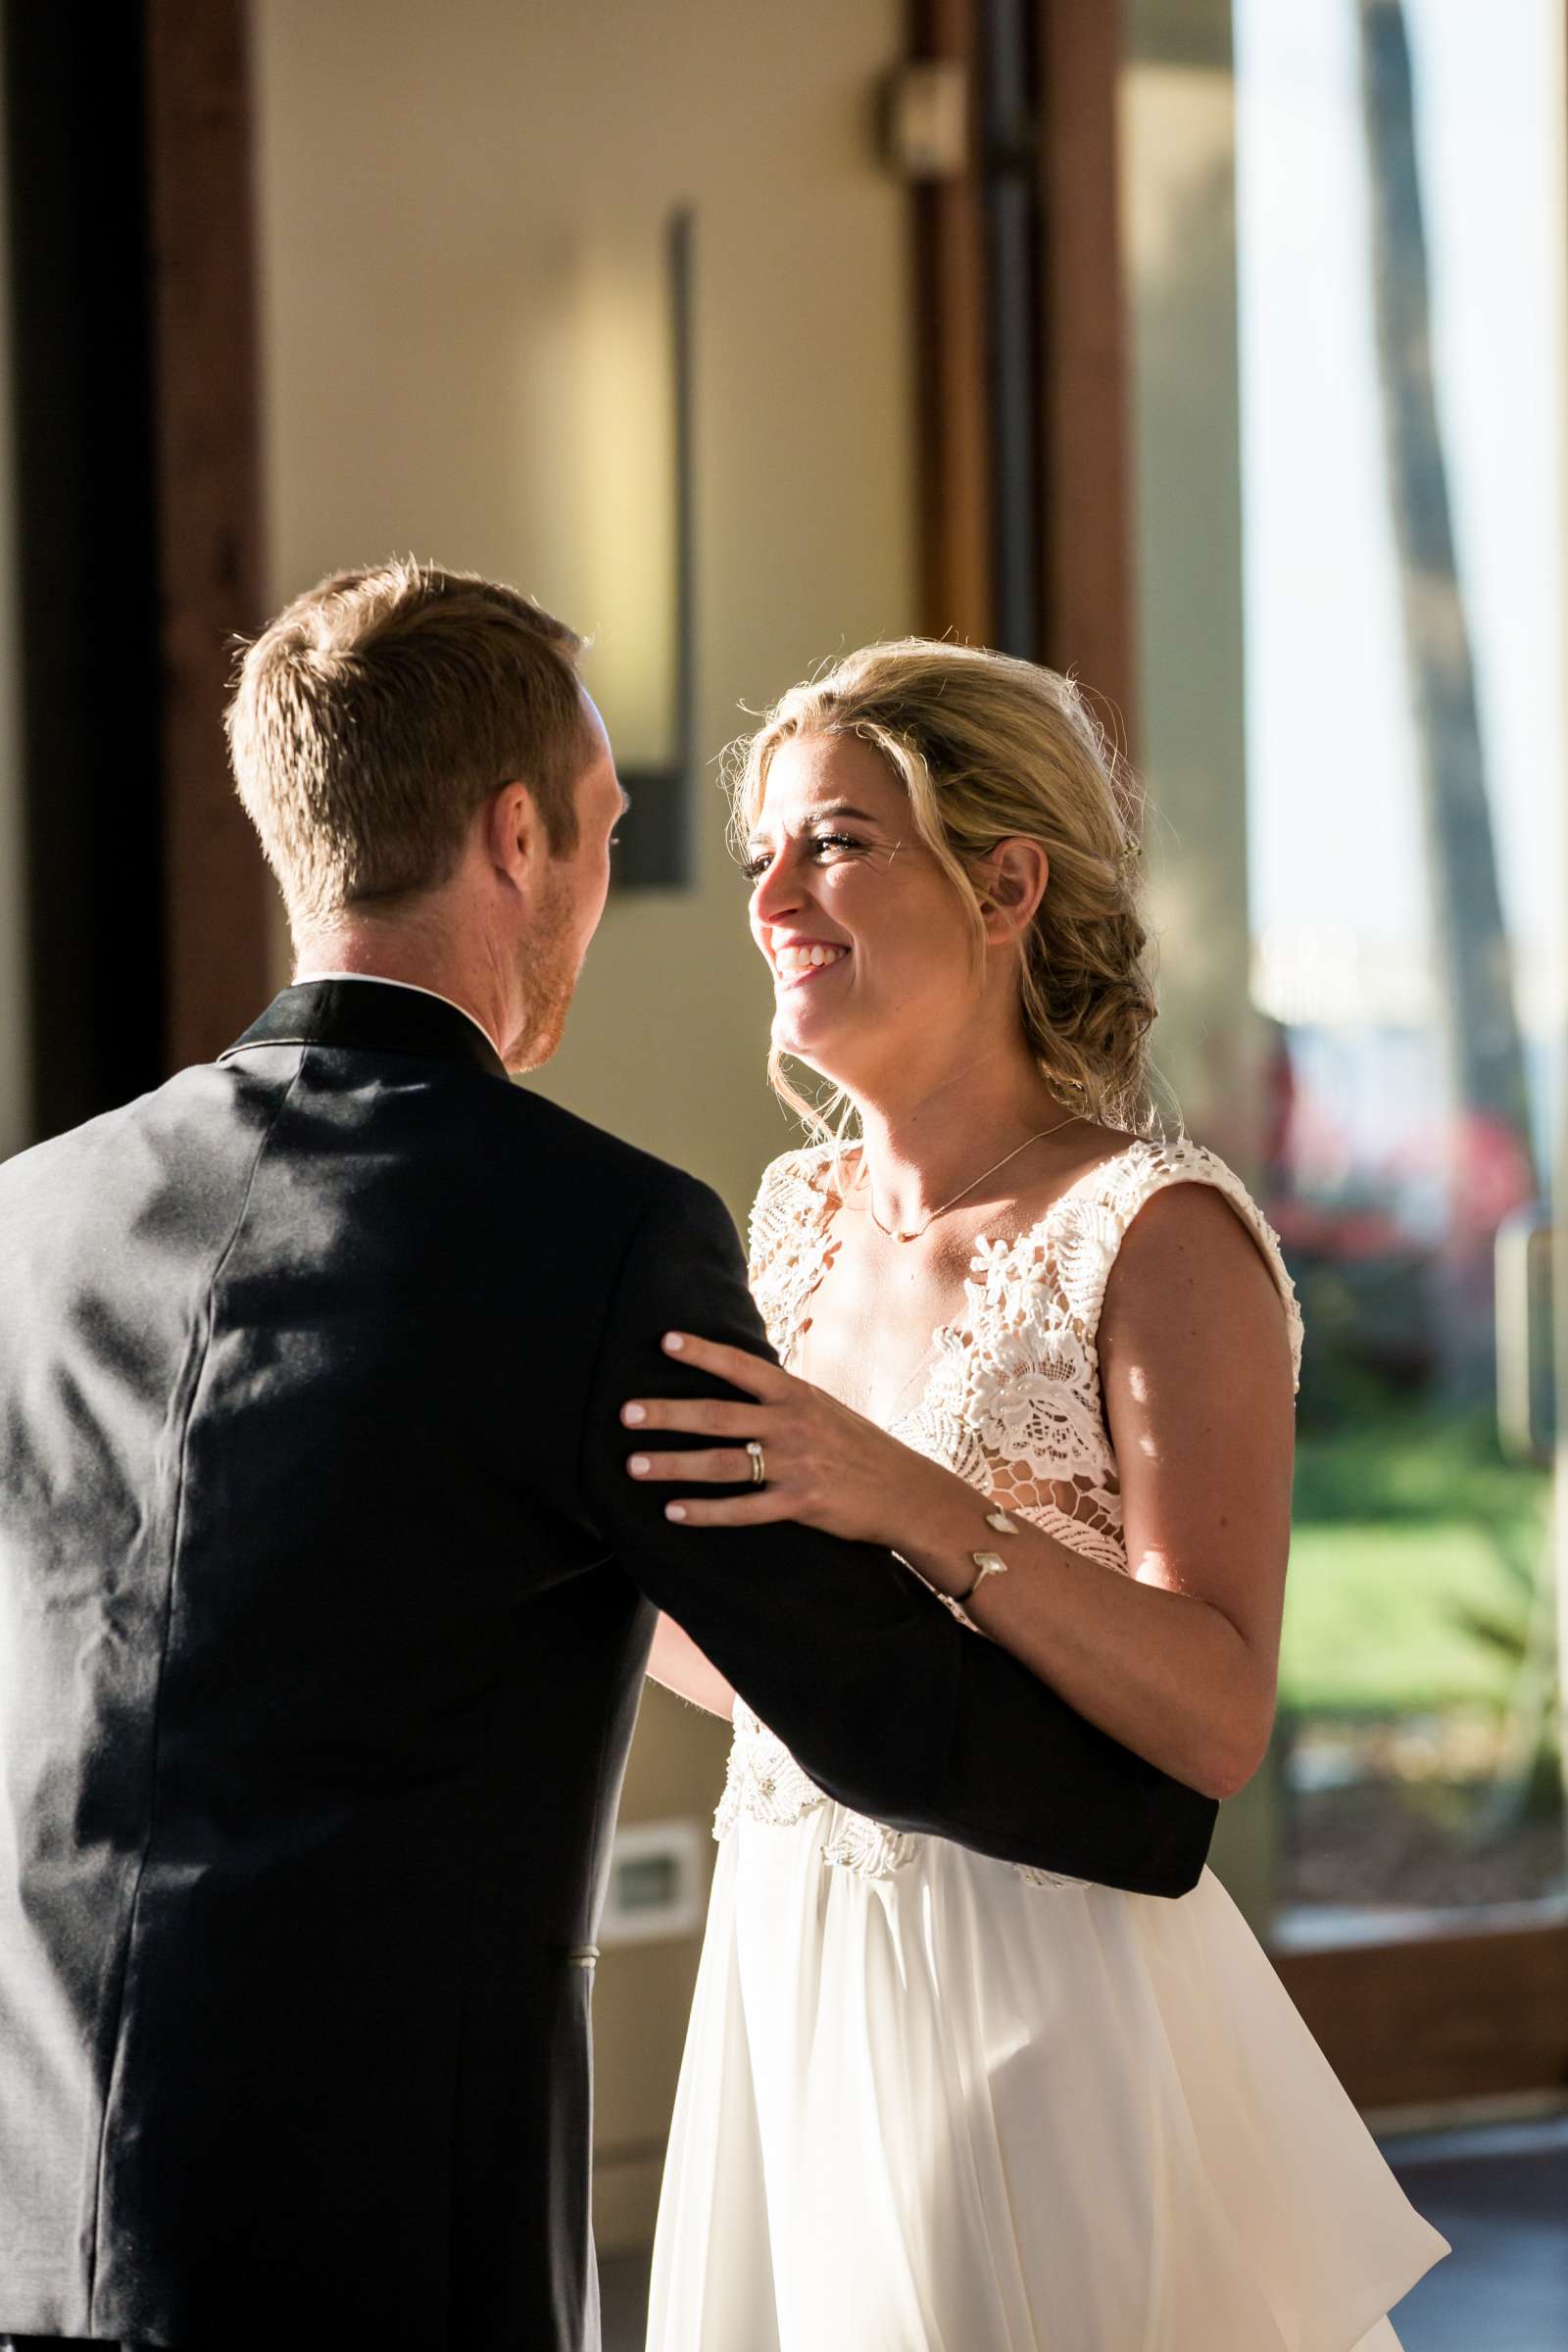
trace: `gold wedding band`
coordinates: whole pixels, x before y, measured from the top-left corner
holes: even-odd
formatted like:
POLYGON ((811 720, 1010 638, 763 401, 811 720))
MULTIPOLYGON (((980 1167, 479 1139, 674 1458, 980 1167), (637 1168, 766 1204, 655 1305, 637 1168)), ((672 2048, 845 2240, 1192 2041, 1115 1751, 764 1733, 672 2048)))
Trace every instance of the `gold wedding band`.
POLYGON ((763 1448, 760 1442, 754 1440, 748 1442, 746 1447, 752 1463, 752 1483, 756 1486, 760 1486, 765 1483, 765 1470, 763 1448))

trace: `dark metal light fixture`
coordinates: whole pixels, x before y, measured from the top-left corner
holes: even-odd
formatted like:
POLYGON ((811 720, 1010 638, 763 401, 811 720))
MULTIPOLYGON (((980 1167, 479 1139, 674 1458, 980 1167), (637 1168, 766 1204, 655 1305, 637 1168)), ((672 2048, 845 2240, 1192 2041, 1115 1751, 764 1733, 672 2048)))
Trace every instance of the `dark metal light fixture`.
POLYGON ((672 382, 674 527, 673 538, 673 659, 670 758, 665 764, 622 767, 621 780, 632 805, 621 822, 613 868, 614 883, 621 889, 690 889, 696 880, 691 803, 696 762, 693 432, 693 211, 685 206, 671 214, 665 234, 672 382))

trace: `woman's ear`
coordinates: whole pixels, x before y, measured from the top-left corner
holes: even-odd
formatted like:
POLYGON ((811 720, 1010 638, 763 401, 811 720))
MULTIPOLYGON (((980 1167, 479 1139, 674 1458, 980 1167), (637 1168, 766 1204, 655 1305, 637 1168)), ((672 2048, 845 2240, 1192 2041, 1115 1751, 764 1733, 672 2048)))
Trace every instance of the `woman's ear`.
POLYGON ((982 902, 988 938, 997 944, 1022 934, 1034 920, 1049 882, 1050 860, 1041 844, 1021 837, 1004 841, 985 858, 982 902))

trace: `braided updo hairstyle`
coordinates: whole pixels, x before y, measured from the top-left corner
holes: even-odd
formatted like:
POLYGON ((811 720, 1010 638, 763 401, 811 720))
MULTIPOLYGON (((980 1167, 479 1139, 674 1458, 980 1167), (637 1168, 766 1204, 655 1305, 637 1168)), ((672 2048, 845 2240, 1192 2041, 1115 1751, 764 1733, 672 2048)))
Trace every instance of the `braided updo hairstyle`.
MULTIPOLYGON (((1050 858, 1050 877, 1040 907, 1021 945, 1020 1009, 1027 1040, 1049 1089, 1066 1110, 1106 1125, 1146 1134, 1154 1123, 1148 1035, 1158 1009, 1146 956, 1149 937, 1142 915, 1141 797, 1070 678, 1015 658, 943 641, 909 638, 867 646, 784 693, 755 734, 731 747, 729 773, 734 834, 742 842, 760 821, 773 753, 789 738, 853 735, 878 749, 905 787, 918 835, 947 873, 972 921, 977 975, 985 959, 983 881, 977 864, 1004 839, 1037 841, 1050 858)), ((791 1085, 776 1050, 768 1065, 773 1088, 820 1139, 830 1136, 832 1111, 849 1112, 847 1095, 813 1106, 791 1085)))

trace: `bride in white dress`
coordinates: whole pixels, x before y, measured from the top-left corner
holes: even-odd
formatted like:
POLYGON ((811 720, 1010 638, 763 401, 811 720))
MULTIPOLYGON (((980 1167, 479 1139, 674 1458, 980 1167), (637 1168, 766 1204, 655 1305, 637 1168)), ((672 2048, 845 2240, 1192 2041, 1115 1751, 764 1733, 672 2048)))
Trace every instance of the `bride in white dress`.
MULTIPOLYGON (((832 1079, 858 1115, 859 1143, 791 1152, 765 1171, 753 1221, 753 1281, 782 1371, 683 1334, 677 1344, 756 1401, 677 1407, 640 1399, 627 1421, 692 1433, 704 1449, 633 1456, 632 1475, 665 1479, 696 1543, 706 1521, 792 1518, 895 1547, 934 1589, 1101 1727, 1190 1786, 1226 1797, 1260 1764, 1273 1715, 1301 1321, 1275 1236, 1235 1173, 1198 1143, 1158 1136, 1149 1110, 1147 1034, 1154 1009, 1139 914, 1135 806, 1070 685, 1046 670, 941 643, 872 647, 785 697, 751 743, 735 788, 758 943, 775 975, 774 1078, 787 1052, 832 1079)), ((676 1627, 661 1624, 652 1671, 735 1723, 711 1904, 672 2129, 653 2269, 649 2352, 1395 2352, 1391 2307, 1447 2247, 1409 2206, 1218 1880, 1170 1901, 1040 1875, 853 1816, 817 1788, 676 1627)))

